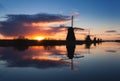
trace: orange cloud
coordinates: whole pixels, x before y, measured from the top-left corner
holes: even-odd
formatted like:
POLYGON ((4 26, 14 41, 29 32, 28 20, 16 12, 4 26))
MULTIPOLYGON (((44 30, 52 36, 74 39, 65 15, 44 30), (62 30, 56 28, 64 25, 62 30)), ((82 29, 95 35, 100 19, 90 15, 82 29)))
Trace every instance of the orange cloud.
POLYGON ((33 27, 40 26, 45 26, 58 25, 66 23, 64 22, 69 22, 67 21, 58 21, 60 22, 56 21, 58 22, 36 22, 38 23, 34 22, 31 24, 33 27))
POLYGON ((0 33, 2 36, 9 37, 14 37, 12 38, 19 36, 24 36, 29 38, 33 38, 35 36, 40 36, 51 37, 55 35, 57 33, 59 33, 63 31, 63 30, 60 29, 62 28, 57 28, 58 25, 65 23, 69 21, 70 21, 69 16, 57 15, 59 14, 55 15, 57 14, 37 14, 33 15, 8 15, 8 19, 6 21, 0 22, 0 33), (55 27, 50 27, 52 26, 57 26, 55 27))

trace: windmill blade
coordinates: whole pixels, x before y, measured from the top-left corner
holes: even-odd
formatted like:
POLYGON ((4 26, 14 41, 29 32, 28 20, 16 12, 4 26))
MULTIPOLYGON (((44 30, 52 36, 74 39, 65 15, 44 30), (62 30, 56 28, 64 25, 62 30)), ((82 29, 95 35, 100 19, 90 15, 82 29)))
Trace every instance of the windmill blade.
MULTIPOLYGON (((72 27, 76 30, 85 30, 87 29, 76 27, 72 27)), ((66 26, 62 25, 58 28, 70 28, 70 26, 66 26)))
POLYGON ((76 30, 85 30, 85 29, 77 27, 72 27, 76 30))
POLYGON ((58 28, 69 28, 71 27, 67 26, 62 25, 58 28))

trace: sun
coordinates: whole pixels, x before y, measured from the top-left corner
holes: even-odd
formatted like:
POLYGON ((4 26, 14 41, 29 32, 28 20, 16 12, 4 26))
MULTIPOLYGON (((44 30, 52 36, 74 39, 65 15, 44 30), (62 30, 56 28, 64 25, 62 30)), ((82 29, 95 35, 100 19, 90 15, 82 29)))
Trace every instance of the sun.
POLYGON ((42 36, 37 36, 33 39, 40 41, 40 40, 44 40, 46 38, 42 36))

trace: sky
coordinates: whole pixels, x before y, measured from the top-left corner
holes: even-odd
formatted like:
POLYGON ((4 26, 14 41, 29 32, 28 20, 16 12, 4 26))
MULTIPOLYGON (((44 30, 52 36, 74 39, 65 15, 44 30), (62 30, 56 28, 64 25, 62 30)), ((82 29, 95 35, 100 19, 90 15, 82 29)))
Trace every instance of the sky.
MULTIPOLYGON (((74 14, 74 26, 77 27, 86 29, 91 31, 90 32, 92 37, 96 36, 97 37, 106 40, 110 39, 111 40, 120 40, 120 0, 0 0, 0 38, 14 38, 18 36, 23 36, 27 37, 31 39, 39 36, 47 38, 55 39, 53 38, 60 39, 65 39, 66 37, 67 30, 63 28, 59 28, 59 25, 63 24, 67 26, 70 26, 70 16, 74 14)), ((83 31, 78 31, 75 33, 77 39, 84 39, 85 37, 88 33, 87 33, 83 31)))

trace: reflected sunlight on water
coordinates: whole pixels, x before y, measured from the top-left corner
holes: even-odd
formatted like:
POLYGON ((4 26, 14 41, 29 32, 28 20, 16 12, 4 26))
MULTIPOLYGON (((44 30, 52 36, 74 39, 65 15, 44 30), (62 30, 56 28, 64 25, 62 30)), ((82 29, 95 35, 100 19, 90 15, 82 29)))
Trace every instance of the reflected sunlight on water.
POLYGON ((84 45, 77 45, 71 49, 71 48, 64 46, 32 46, 28 48, 24 48, 24 50, 20 50, 14 47, 0 47, 0 81, 45 81, 55 81, 53 80, 62 81, 71 81, 75 80, 78 81, 82 80, 83 81, 120 81, 119 74, 120 76, 120 43, 110 42, 112 43, 106 42, 103 43, 98 45, 93 45, 93 44, 88 46, 83 44, 84 45))

